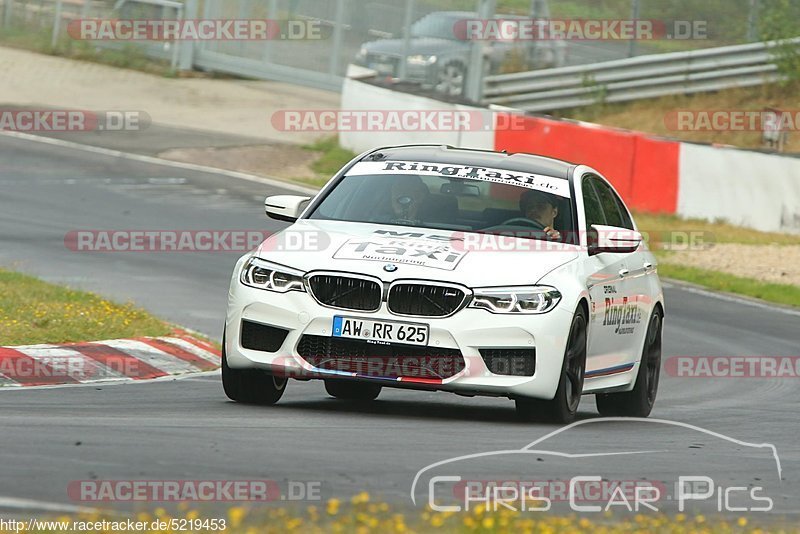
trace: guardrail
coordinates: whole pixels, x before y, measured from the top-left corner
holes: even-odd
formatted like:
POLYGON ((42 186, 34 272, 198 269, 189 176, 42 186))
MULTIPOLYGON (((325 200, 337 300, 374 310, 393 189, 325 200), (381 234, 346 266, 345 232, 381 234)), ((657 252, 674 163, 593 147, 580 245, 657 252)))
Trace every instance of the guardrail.
POLYGON ((620 102, 671 95, 684 94, 758 85, 779 80, 779 74, 774 62, 773 49, 782 44, 789 43, 800 45, 800 37, 791 40, 730 46, 675 53, 657 54, 585 65, 490 76, 485 78, 484 103, 501 105, 528 111, 547 111, 585 106, 601 102, 620 102))

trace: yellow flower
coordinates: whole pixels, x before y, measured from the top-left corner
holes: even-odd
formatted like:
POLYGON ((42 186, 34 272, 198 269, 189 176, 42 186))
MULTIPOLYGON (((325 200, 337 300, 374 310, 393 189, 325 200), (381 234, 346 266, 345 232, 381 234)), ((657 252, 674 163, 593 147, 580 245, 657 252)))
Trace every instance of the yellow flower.
POLYGON ((361 492, 353 497, 351 500, 352 503, 356 505, 358 504, 365 503, 369 502, 370 497, 368 493, 366 492, 361 492))
POLYGON ((239 507, 231 507, 228 512, 228 517, 231 523, 234 528, 239 526, 244 518, 246 514, 245 508, 239 507))
POLYGON ((494 524, 494 518, 489 516, 488 516, 483 519, 481 524, 484 528, 489 529, 493 528, 494 524))
POLYGON ((745 527, 748 523, 748 522, 747 518, 743 517, 740 517, 737 522, 738 526, 743 527, 745 527))
POLYGON ((337 514, 339 510, 340 502, 338 499, 333 498, 328 501, 326 510, 329 515, 335 515, 337 514))

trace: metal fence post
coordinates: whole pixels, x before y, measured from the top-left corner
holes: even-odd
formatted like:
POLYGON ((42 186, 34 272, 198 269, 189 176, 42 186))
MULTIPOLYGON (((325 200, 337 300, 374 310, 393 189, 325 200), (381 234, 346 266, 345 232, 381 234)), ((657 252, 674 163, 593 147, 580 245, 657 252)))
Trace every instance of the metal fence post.
POLYGON ((750 8, 748 17, 747 40, 750 42, 754 42, 758 40, 758 25, 760 6, 760 0, 750 0, 750 8))
POLYGON ((62 10, 63 4, 63 0, 57 0, 55 7, 54 19, 52 35, 51 42, 51 47, 54 49, 56 46, 60 35, 62 10))
POLYGON ((10 28, 13 8, 13 0, 4 0, 4 4, 3 25, 5 29, 10 28))
MULTIPOLYGON (((278 0, 270 0, 267 14, 267 18, 273 23, 275 22, 278 16, 278 0)), ((271 52, 272 44, 270 40, 264 40, 263 43, 263 48, 262 61, 266 63, 270 63, 272 56, 271 52)))
POLYGON ((339 74, 341 62, 341 54, 343 34, 345 7, 345 0, 336 0, 335 26, 333 35, 332 52, 329 68, 329 73, 335 77, 339 74))
MULTIPOLYGON (((479 38, 472 42, 471 49, 470 60, 467 72, 467 79, 465 80, 464 95, 467 99, 473 102, 481 102, 483 95, 483 82, 485 66, 484 47, 484 43, 479 38)), ((496 5, 496 0, 478 0, 478 18, 482 20, 488 20, 494 17, 496 5)))
MULTIPOLYGON (((183 71, 189 71, 193 69, 194 59, 194 42, 190 40, 181 41, 176 39, 174 46, 179 47, 177 66, 178 70, 183 71)), ((198 7, 197 0, 186 0, 183 7, 182 20, 192 20, 197 18, 198 7)))
MULTIPOLYGON (((637 20, 640 15, 640 0, 632 0, 631 12, 631 16, 632 20, 637 20)), ((629 41, 628 52, 628 57, 634 57, 636 54, 637 42, 635 38, 629 41)))
POLYGON ((403 52, 398 71, 398 77, 402 80, 406 80, 408 60, 410 51, 411 29, 415 8, 415 0, 406 0, 403 37, 403 52))

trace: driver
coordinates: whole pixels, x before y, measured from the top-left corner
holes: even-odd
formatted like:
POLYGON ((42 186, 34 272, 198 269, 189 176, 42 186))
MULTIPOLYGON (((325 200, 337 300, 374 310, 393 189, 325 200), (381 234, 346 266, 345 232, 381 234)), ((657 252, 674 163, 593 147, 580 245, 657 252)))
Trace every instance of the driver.
POLYGON ((558 202, 555 196, 551 194, 536 190, 529 190, 521 195, 519 202, 520 207, 523 217, 535 222, 542 226, 545 233, 550 239, 559 240, 562 236, 554 227, 556 218, 558 214, 558 202))
POLYGON ((399 219, 412 221, 418 219, 420 208, 431 193, 428 188, 418 175, 399 175, 393 182, 391 188, 391 202, 394 215, 399 219))

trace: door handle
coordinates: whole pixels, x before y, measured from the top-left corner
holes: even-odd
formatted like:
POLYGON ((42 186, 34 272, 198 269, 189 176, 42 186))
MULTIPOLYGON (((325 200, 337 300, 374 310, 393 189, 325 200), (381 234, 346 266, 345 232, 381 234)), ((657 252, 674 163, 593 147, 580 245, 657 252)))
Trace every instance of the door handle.
POLYGON ((624 278, 626 276, 630 273, 629 269, 625 268, 624 268, 619 271, 619 276, 620 278, 624 278))
POLYGON ((651 262, 645 262, 643 266, 645 270, 649 270, 652 269, 653 265, 651 262))

